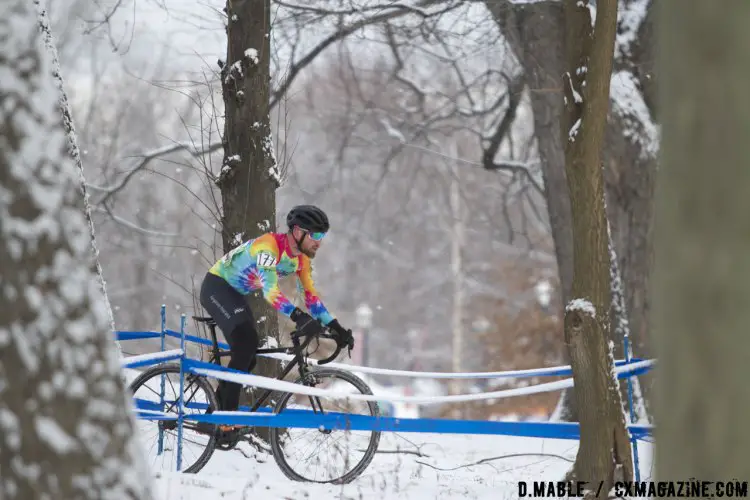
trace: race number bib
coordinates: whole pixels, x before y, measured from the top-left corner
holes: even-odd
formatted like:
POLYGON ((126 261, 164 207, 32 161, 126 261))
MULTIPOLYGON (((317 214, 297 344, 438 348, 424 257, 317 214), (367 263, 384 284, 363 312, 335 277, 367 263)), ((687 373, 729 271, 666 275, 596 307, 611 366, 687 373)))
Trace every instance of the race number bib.
POLYGON ((275 258, 272 254, 265 252, 260 252, 257 256, 256 261, 256 265, 260 268, 275 268, 277 263, 275 258))

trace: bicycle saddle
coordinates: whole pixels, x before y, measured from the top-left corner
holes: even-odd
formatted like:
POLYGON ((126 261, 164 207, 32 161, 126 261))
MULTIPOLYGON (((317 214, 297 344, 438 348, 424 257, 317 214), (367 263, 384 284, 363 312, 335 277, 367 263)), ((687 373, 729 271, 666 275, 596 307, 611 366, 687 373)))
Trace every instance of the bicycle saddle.
POLYGON ((215 320, 211 317, 192 316, 192 318, 198 322, 203 323, 205 323, 211 325, 215 325, 216 324, 215 320))

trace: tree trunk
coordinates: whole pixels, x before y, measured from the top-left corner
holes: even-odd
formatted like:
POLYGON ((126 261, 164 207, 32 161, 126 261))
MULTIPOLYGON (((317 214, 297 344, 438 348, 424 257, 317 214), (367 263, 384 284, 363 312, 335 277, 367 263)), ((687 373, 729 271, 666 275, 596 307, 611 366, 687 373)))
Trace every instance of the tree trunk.
MULTIPOLYGON (((653 186, 658 144, 653 144, 655 108, 652 36, 653 30, 653 0, 621 0, 615 66, 618 73, 613 78, 613 86, 622 92, 612 93, 612 109, 606 130, 603 154, 607 210, 611 222, 614 247, 622 280, 626 319, 636 354, 642 357, 649 357, 647 328, 649 279, 651 271, 653 186)), ((485 3, 523 69, 529 90, 537 142, 545 184, 545 195, 561 284, 562 305, 570 302, 573 274, 573 250, 570 203, 565 171, 563 136, 558 125, 562 110, 561 98, 565 38, 563 4, 556 0, 523 3, 504 0, 492 0, 485 3)), ((578 420, 575 410, 570 403, 575 399, 573 389, 564 393, 562 420, 578 420)), ((624 356, 622 337, 612 330, 616 358, 624 356)))
POLYGON ((59 498, 97 499, 106 498, 142 499, 151 497, 151 475, 141 462, 141 450, 135 436, 134 423, 107 311, 92 263, 90 228, 75 161, 68 155, 68 143, 57 102, 51 59, 44 49, 34 4, 26 0, 10 0, 0 3, 0 39, 4 48, 0 55, 0 144, 0 272, 3 298, 0 307, 0 499, 59 498))
POLYGON ((746 90, 750 71, 750 32, 747 28, 750 3, 738 0, 719 9, 710 2, 696 2, 686 9, 680 1, 664 0, 659 13, 659 62, 662 75, 660 105, 664 123, 662 163, 659 173, 656 207, 653 326, 658 365, 654 400, 657 444, 656 473, 658 480, 689 478, 715 481, 748 479, 750 466, 746 456, 750 441, 747 424, 750 407, 750 338, 746 329, 750 323, 750 173, 746 163, 750 155, 750 96, 746 90))
MULTIPOLYGON (((573 279, 573 251, 571 211, 565 169, 564 145, 560 129, 560 117, 562 113, 562 102, 560 98, 560 78, 564 70, 564 45, 565 33, 563 21, 562 4, 558 1, 527 3, 505 3, 486 0, 486 4, 522 67, 530 94, 530 101, 533 113, 536 140, 541 163, 548 214, 561 286, 561 304, 567 304, 570 299, 573 279)), ((560 405, 562 409, 555 412, 561 421, 577 421, 578 417, 575 405, 575 390, 571 388, 563 392, 560 405)), ((569 361, 567 350, 563 348, 563 356, 569 361)))
POLYGON ((563 303, 567 303, 570 297, 573 277, 573 250, 570 207, 565 170, 564 144, 560 131, 560 117, 562 113, 562 102, 560 98, 560 79, 564 69, 564 45, 565 35, 562 5, 558 0, 523 3, 507 3, 487 0, 486 5, 508 42, 524 72, 534 118, 535 131, 545 184, 545 193, 561 282, 563 303))
POLYGON ((581 435, 579 448, 573 472, 575 479, 592 483, 597 498, 606 498, 614 480, 615 465, 622 467, 625 479, 632 479, 631 451, 617 382, 613 375, 614 366, 609 342, 611 291, 609 242, 604 200, 604 183, 600 160, 609 104, 609 92, 617 14, 617 0, 598 0, 595 28, 592 33, 590 12, 586 3, 579 0, 564 0, 567 69, 563 79, 564 114, 561 123, 566 136, 565 151, 566 170, 571 204, 574 259, 572 293, 573 299, 566 306, 564 329, 572 365, 581 435), (596 487, 603 480, 603 488, 596 487))
MULTIPOLYGON (((275 192, 280 183, 270 132, 269 99, 270 69, 270 0, 232 0, 227 2, 228 34, 227 58, 221 72, 223 96, 225 107, 224 159, 222 171, 216 182, 221 191, 223 210, 222 238, 225 253, 242 242, 275 228, 276 215, 275 192)), ((258 292, 248 297, 248 303, 254 315, 261 345, 270 338, 278 340, 279 328, 277 312, 258 292)), ((278 361, 259 358, 254 373, 275 378, 280 372, 278 361)))
MULTIPOLYGON (((623 292, 630 340, 639 357, 650 358, 648 335, 649 293, 653 254, 653 198, 659 143, 659 133, 656 123, 654 56, 653 24, 654 0, 620 0, 615 66, 611 81, 611 107, 609 125, 606 132, 604 149, 605 181, 607 197, 607 211, 612 228, 612 236, 624 287, 623 292)), ((617 358, 623 357, 622 335, 614 336, 617 358)))

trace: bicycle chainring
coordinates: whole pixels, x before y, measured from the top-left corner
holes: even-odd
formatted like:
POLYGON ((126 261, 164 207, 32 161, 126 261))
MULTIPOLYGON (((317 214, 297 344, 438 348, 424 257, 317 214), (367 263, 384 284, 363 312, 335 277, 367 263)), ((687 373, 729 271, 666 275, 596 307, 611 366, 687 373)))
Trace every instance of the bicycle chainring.
POLYGON ((236 431, 224 432, 219 431, 217 435, 216 440, 215 448, 224 451, 229 451, 235 448, 241 439, 240 433, 236 431))

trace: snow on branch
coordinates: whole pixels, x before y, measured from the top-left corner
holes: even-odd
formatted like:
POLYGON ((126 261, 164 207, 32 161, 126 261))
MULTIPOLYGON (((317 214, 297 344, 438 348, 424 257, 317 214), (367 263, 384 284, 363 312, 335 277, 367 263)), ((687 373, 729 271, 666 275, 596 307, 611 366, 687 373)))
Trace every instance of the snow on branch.
POLYGON ((250 60, 253 65, 257 65, 259 62, 258 50, 254 48, 249 48, 245 50, 244 54, 246 58, 250 60))
POLYGON ((583 314, 587 315, 593 318, 596 318, 596 309, 594 305, 587 299, 581 298, 577 298, 570 301, 565 308, 566 312, 579 311, 583 314))
POLYGON ((640 29, 646 17, 651 1, 652 0, 627 0, 619 3, 617 33, 615 45, 615 58, 620 59, 624 59, 630 56, 633 43, 637 40, 640 29))
POLYGON ((402 143, 406 143, 407 141, 403 133, 392 125, 386 117, 382 117, 378 119, 380 123, 383 126, 387 134, 387 135, 397 140, 402 143))
POLYGON ((638 68, 633 68, 633 46, 637 43, 652 0, 624 0, 619 3, 617 34, 615 46, 615 58, 617 71, 613 72, 610 84, 610 95, 612 106, 612 111, 620 116, 624 125, 624 134, 632 143, 640 146, 640 155, 642 160, 651 160, 657 158, 660 141, 660 129, 653 118, 644 97, 641 82, 636 75, 638 68))
POLYGON ((263 155, 267 168, 267 175, 275 182, 276 188, 282 187, 283 181, 283 176, 279 168, 274 148, 274 144, 270 133, 263 138, 262 145, 263 155))
POLYGON ((641 159, 646 160, 656 158, 658 154, 660 141, 660 128, 652 119, 650 112, 636 78, 632 71, 622 70, 613 74, 610 82, 612 110, 622 118, 624 125, 624 135, 635 144, 640 144, 641 159))
POLYGON ((225 72, 224 70, 225 76, 223 80, 225 84, 229 84, 233 80, 238 81, 244 78, 244 73, 242 67, 242 61, 237 60, 233 63, 225 72))
POLYGON ((612 306, 616 323, 615 330, 617 338, 628 336, 630 331, 629 327, 628 314, 625 302, 622 278, 617 255, 612 238, 610 221, 607 218, 607 224, 608 244, 610 259, 610 272, 611 284, 612 306))
POLYGON ((581 127, 582 122, 582 118, 578 118, 575 123, 571 126, 568 136, 568 140, 571 142, 575 142, 575 140, 581 127))

